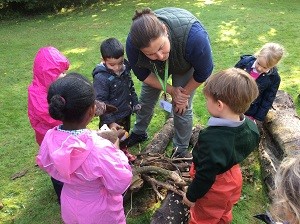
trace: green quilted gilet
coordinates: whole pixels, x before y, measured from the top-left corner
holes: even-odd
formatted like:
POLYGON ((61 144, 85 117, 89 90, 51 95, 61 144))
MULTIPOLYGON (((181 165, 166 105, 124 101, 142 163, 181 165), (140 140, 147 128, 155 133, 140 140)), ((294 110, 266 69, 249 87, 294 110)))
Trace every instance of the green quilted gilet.
MULTIPOLYGON (((177 8, 163 8, 154 11, 157 17, 167 26, 168 30, 169 38, 171 46, 171 49, 169 57, 169 70, 168 74, 182 74, 188 71, 192 66, 184 58, 186 44, 188 36, 190 30, 192 25, 198 20, 196 17, 186 10, 177 8)), ((153 61, 148 58, 142 53, 140 53, 137 64, 135 64, 139 67, 146 68, 154 73, 154 64, 156 64, 156 67, 161 78, 164 79, 164 74, 165 62, 153 61)))

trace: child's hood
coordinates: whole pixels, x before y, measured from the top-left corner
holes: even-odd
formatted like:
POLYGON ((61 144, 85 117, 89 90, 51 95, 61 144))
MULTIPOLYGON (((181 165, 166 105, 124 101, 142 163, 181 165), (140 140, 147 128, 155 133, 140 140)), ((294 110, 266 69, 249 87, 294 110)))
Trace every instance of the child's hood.
POLYGON ((34 60, 33 67, 33 83, 41 87, 45 87, 47 89, 51 83, 57 79, 59 75, 67 70, 68 70, 70 64, 67 58, 60 52, 55 48, 50 46, 46 47, 43 47, 38 51, 34 60))
POLYGON ((93 78, 96 74, 104 72, 105 73, 113 74, 119 76, 125 72, 123 71, 127 71, 127 72, 131 70, 131 68, 128 61, 125 59, 124 58, 123 70, 118 74, 117 74, 111 70, 106 67, 106 65, 102 62, 98 64, 97 65, 92 72, 92 74, 93 78))
POLYGON ((97 74, 103 72, 107 73, 108 72, 109 72, 104 64, 105 63, 101 63, 97 65, 94 69, 92 73, 93 77, 97 74))
POLYGON ((45 137, 46 144, 48 148, 49 152, 49 159, 48 163, 54 165, 54 166, 60 174, 62 176, 67 179, 70 179, 70 175, 74 173, 84 162, 90 153, 90 146, 88 146, 89 142, 85 142, 85 133, 80 135, 84 137, 79 137, 66 133, 62 132, 61 134, 57 134, 58 130, 54 130, 57 128, 55 128, 50 131, 48 131, 45 137))

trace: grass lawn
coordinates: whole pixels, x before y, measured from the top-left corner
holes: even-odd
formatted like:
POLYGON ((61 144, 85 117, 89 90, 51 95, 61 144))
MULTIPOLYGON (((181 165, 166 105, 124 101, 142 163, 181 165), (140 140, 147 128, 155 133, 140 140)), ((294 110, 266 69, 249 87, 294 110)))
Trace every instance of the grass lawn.
MULTIPOLYGON (((1 110, 0 137, 0 223, 28 223, 32 224, 49 223, 61 223, 59 207, 49 177, 37 168, 34 161, 38 148, 34 138, 34 133, 29 124, 27 116, 27 87, 31 81, 32 75, 32 65, 35 54, 40 47, 47 45, 54 45, 68 57, 71 63, 70 71, 76 71, 85 75, 92 81, 91 71, 99 61, 99 45, 102 40, 112 36, 118 38, 123 44, 126 40, 134 10, 144 7, 158 8, 172 6, 184 8, 190 11, 200 19, 206 28, 210 36, 215 66, 215 72, 221 69, 231 67, 238 61, 241 54, 252 54, 267 42, 279 42, 285 47, 287 54, 278 67, 282 80, 280 89, 287 91, 293 98, 299 115, 300 105, 298 98, 300 91, 300 48, 299 23, 300 17, 298 0, 247 1, 233 0, 200 1, 158 0, 154 1, 130 0, 105 2, 83 9, 66 10, 55 15, 42 15, 30 17, 17 17, 0 21, 0 106, 1 110), (13 180, 12 175, 23 171, 23 176, 13 180)), ((267 209, 268 203, 263 185, 260 180, 260 170, 257 154, 253 153, 251 162, 245 161, 243 165, 250 168, 252 175, 251 181, 245 181, 241 200, 234 209, 234 223, 239 224, 258 223, 251 216, 267 209)), ((147 188, 133 197, 132 211, 128 215, 128 224, 148 223, 159 203, 152 202, 147 211, 141 210, 142 205, 146 206, 148 201, 153 197, 153 192, 147 188)), ((208 114, 205 108, 205 103, 200 87, 194 98, 194 122, 205 125, 208 118, 208 114)), ((148 131, 151 136, 161 128, 165 114, 158 107, 148 131)), ((135 86, 139 93, 141 83, 134 77, 135 86)), ((90 124, 90 128, 97 128, 97 118, 90 124)), ((132 204, 126 204, 127 212, 132 204)))

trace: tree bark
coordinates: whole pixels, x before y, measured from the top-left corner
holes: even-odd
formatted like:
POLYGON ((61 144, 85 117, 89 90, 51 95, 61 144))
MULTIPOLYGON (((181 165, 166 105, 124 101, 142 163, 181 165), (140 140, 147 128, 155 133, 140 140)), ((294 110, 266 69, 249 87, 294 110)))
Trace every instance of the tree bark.
POLYGON ((189 216, 189 208, 181 202, 183 197, 171 191, 168 191, 166 198, 163 200, 162 204, 159 209, 158 208, 152 217, 150 224, 181 224, 187 223, 189 216))
POLYGON ((143 151, 147 153, 151 152, 152 153, 159 153, 163 154, 164 153, 166 148, 168 145, 174 134, 174 129, 173 118, 169 118, 166 122, 162 128, 159 132, 155 134, 151 142, 143 151))
POLYGON ((300 119, 296 112, 294 104, 290 96, 286 93, 282 91, 278 91, 276 98, 273 104, 273 109, 271 109, 267 115, 265 123, 264 123, 266 128, 272 135, 275 143, 278 145, 279 153, 285 156, 292 156, 299 153, 300 141, 300 119))
POLYGON ((262 126, 262 133, 260 145, 259 149, 260 155, 260 159, 262 174, 265 183, 268 189, 270 190, 274 188, 274 178, 277 169, 281 162, 284 157, 288 156, 292 156, 300 153, 300 120, 295 109, 294 103, 289 94, 283 91, 278 90, 272 109, 269 111, 264 122, 262 126))
POLYGON ((193 149, 196 144, 198 140, 199 133, 204 127, 198 124, 193 128, 191 137, 190 141, 190 145, 193 149))

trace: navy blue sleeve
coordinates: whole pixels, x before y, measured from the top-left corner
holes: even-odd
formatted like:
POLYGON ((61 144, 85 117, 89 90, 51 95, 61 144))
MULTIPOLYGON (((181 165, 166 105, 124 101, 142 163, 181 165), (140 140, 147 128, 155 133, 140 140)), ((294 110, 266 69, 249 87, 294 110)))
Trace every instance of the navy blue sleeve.
POLYGON ((95 75, 93 79, 93 86, 95 90, 96 94, 96 99, 102 101, 106 103, 110 103, 108 102, 109 96, 109 82, 108 84, 107 79, 101 74, 99 73, 95 75))
POLYGON ((195 80, 196 81, 200 83, 204 82, 211 74, 213 70, 213 64, 212 51, 211 49, 209 37, 207 33, 200 23, 194 23, 192 26, 188 36, 186 48, 186 52, 185 59, 193 66, 195 70, 193 76, 195 80))
POLYGON ((274 68, 274 76, 273 74, 270 78, 270 86, 261 93, 261 99, 260 104, 257 110, 256 114, 253 115, 254 118, 260 121, 262 121, 264 120, 274 101, 278 90, 280 85, 281 79, 278 73, 276 68, 274 68))
POLYGON ((251 67, 255 61, 256 59, 254 56, 250 55, 242 55, 241 57, 240 55, 240 60, 236 63, 234 67, 237 68, 244 69, 242 70, 246 69, 248 73, 248 71, 252 68, 251 67))
MULTIPOLYGON (((110 104, 109 99, 109 95, 110 89, 109 91, 110 86, 108 80, 101 74, 99 73, 95 75, 93 79, 93 86, 95 90, 96 94, 96 99, 105 103, 110 104)), ((103 123, 108 124, 115 122, 115 119, 113 114, 104 114, 100 116, 103 123)))
POLYGON ((140 81, 144 81, 149 75, 150 74, 150 70, 143 68, 137 67, 136 64, 138 60, 138 56, 140 52, 140 50, 135 47, 132 43, 130 37, 130 35, 128 35, 126 42, 126 50, 127 58, 130 64, 132 70, 135 75, 140 81))

